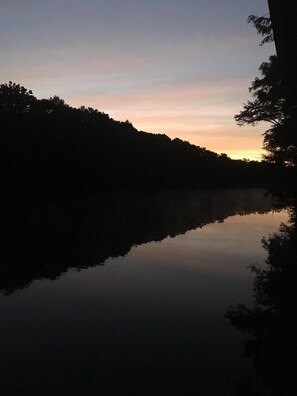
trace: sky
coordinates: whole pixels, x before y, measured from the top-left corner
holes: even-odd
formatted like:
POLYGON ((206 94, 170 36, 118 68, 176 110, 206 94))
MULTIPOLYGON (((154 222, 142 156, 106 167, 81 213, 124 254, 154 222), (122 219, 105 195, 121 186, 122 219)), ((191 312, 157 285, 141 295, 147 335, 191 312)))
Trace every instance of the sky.
POLYGON ((250 97, 248 89, 252 80, 257 76, 260 64, 276 51, 273 44, 259 46, 261 39, 247 19, 250 14, 263 15, 268 13, 267 0, 0 0, 0 83, 16 82, 31 90, 39 98, 47 98, 57 95, 73 107, 90 106, 106 113, 116 120, 128 120, 139 130, 157 133, 164 133, 173 138, 177 137, 218 153, 226 153, 232 158, 261 159, 264 130, 268 128, 268 124, 255 127, 248 126, 240 127, 235 124, 234 117, 250 97))

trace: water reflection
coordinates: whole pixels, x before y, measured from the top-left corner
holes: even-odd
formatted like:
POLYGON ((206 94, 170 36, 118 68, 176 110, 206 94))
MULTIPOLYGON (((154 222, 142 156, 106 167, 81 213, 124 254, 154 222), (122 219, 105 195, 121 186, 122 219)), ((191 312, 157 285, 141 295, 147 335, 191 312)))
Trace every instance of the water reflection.
POLYGON ((1 265, 1 287, 8 294, 0 297, 0 374, 1 396, 74 395, 103 396, 142 395, 176 395, 231 396, 234 378, 249 370, 249 365, 240 355, 242 334, 234 329, 224 317, 225 309, 234 301, 250 302, 251 287, 246 266, 252 262, 263 262, 264 256, 259 239, 276 229, 280 214, 264 213, 271 208, 271 202, 258 190, 163 193, 113 195, 97 198, 49 200, 41 204, 35 201, 3 205, 1 265), (74 269, 86 268, 79 272, 74 269), (57 278, 63 271, 67 273, 57 278), (30 284, 27 288, 16 290, 30 284))
POLYGON ((151 241, 159 241, 169 236, 174 236, 215 221, 222 221, 229 216, 256 212, 261 213, 269 211, 272 206, 271 200, 265 198, 263 190, 228 190, 189 192, 143 192, 120 194, 111 194, 89 197, 71 197, 67 196, 42 200, 35 197, 2 201, 0 211, 1 220, 0 227, 0 291, 8 294, 19 288, 27 286, 35 279, 47 278, 54 279, 72 267, 79 269, 101 264, 109 257, 123 256, 128 253, 132 246, 151 241))
POLYGON ((297 268, 297 201, 296 196, 289 196, 289 225, 282 224, 277 232, 262 240, 263 246, 267 253, 266 266, 251 266, 254 274, 254 286, 255 296, 252 308, 242 304, 229 308, 226 315, 234 326, 249 334, 249 338, 245 341, 244 354, 252 359, 255 369, 253 374, 247 373, 237 379, 236 384, 238 395, 249 396, 292 396, 297 394, 296 372, 297 368, 297 290, 296 286, 297 268))

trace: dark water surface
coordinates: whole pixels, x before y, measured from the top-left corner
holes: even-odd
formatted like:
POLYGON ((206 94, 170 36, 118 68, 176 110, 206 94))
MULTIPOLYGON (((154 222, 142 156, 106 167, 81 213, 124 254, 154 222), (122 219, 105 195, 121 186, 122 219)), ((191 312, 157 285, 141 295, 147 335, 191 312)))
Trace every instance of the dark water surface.
POLYGON ((271 200, 264 197, 262 190, 221 190, 215 191, 109 194, 101 197, 54 198, 41 201, 36 198, 3 202, 1 212, 0 295, 0 347, 0 395, 11 395, 233 395, 233 380, 251 369, 248 362, 242 356, 242 342, 245 336, 234 329, 224 316, 228 306, 239 302, 251 305, 253 298, 252 282, 248 265, 265 262, 265 251, 261 245, 261 238, 277 230, 281 221, 287 221, 286 212, 273 212, 271 200))

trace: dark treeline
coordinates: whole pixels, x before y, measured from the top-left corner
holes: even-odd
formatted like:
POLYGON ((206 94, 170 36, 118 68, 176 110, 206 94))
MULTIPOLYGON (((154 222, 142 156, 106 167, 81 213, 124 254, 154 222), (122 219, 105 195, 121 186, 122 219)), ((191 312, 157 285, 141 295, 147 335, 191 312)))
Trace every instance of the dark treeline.
POLYGON ((233 189, 233 190, 218 189, 209 191, 203 190, 198 192, 178 191, 109 193, 87 197, 69 196, 52 197, 45 200, 38 198, 18 198, 0 202, 0 292, 8 294, 19 288, 27 286, 35 279, 47 278, 54 279, 70 268, 80 269, 102 264, 110 257, 125 256, 133 246, 152 241, 159 241, 169 236, 174 236, 216 221, 223 221, 227 216, 256 212, 263 213, 272 209, 271 199, 265 198, 262 190, 233 189))
POLYGON ((1 132, 0 136, 1 188, 2 192, 36 192, 41 193, 70 192, 94 192, 110 189, 146 188, 215 187, 263 186, 280 177, 280 169, 271 164, 256 161, 232 160, 225 155, 220 155, 177 138, 172 140, 164 134, 154 134, 137 131, 130 122, 119 122, 112 119, 106 114, 92 108, 73 108, 57 97, 39 100, 22 85, 11 83, 0 85, 0 104, 1 132))

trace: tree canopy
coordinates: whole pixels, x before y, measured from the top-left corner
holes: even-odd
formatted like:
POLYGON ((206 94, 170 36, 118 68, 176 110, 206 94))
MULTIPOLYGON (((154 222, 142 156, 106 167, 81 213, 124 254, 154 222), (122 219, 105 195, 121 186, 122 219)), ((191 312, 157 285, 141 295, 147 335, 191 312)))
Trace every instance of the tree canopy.
MULTIPOLYGON (((239 114, 235 115, 235 119, 240 126, 247 124, 255 125, 263 121, 272 124, 264 133, 264 147, 267 151, 266 159, 272 162, 289 165, 297 165, 297 138, 296 107, 289 102, 287 96, 282 74, 277 55, 272 55, 268 61, 262 63, 259 69, 261 76, 254 79, 249 90, 254 98, 243 105, 243 109, 239 114)), ((250 16, 248 21, 254 23, 257 30, 264 38, 261 43, 269 42, 273 40, 273 35, 271 23, 269 18, 250 16)))
POLYGON ((249 186, 263 186, 269 184, 274 177, 274 169, 271 165, 254 161, 232 160, 225 155, 221 155, 177 138, 171 139, 163 134, 155 134, 139 131, 128 121, 122 122, 114 120, 104 113, 89 107, 74 108, 66 104, 63 99, 56 96, 46 99, 37 99, 31 91, 17 84, 10 82, 0 86, 0 117, 2 126, 0 136, 0 171, 1 189, 5 191, 42 192, 46 194, 60 192, 94 192, 110 189, 145 189, 249 186))
POLYGON ((0 111, 13 114, 23 113, 29 111, 32 104, 36 99, 33 94, 31 90, 28 90, 24 87, 19 84, 14 83, 10 81, 8 83, 0 85, 0 111))
POLYGON ((273 35, 271 19, 269 17, 263 16, 259 16, 251 15, 247 18, 249 23, 253 23, 258 33, 264 37, 260 44, 261 45, 266 44, 264 43, 272 42, 274 39, 274 35, 273 35))

